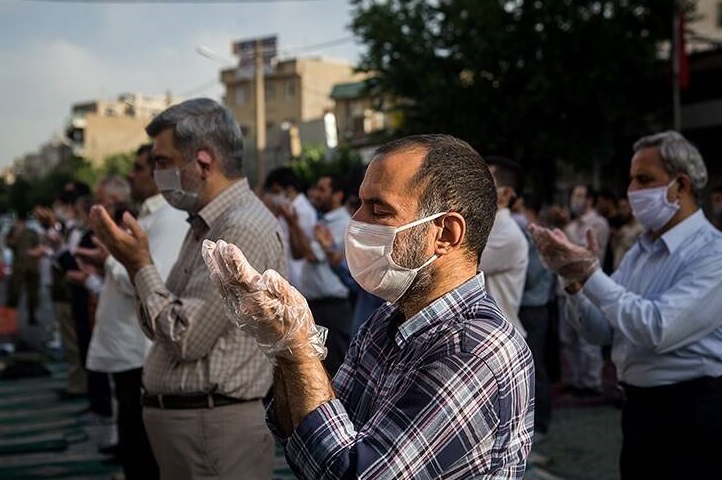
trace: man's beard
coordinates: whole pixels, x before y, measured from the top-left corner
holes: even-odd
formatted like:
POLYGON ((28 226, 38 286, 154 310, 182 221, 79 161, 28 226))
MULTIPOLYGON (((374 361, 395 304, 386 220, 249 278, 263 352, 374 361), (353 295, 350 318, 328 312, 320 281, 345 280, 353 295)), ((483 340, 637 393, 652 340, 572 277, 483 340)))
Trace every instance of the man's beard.
MULTIPOLYGON (((414 269, 419 267, 429 259, 425 251, 427 237, 429 226, 425 225, 418 228, 413 228, 408 231, 408 234, 401 238, 397 235, 394 244, 392 259, 400 266, 414 269)), ((411 285, 399 300, 399 303, 413 302, 423 297, 430 287, 433 282, 432 270, 427 266, 418 271, 411 285)))

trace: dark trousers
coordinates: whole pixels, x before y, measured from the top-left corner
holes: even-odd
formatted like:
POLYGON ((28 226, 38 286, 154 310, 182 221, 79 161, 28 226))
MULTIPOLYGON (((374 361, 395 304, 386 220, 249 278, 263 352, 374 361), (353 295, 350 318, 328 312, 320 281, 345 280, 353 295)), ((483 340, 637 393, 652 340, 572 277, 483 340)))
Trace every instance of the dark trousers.
POLYGON ((347 299, 333 298, 321 299, 309 300, 308 303, 316 324, 328 328, 328 334, 326 344, 328 351, 327 356, 323 363, 330 377, 333 377, 344 360, 349 343, 349 333, 353 315, 350 303, 347 299))
POLYGON ((622 415, 623 444, 620 459, 621 478, 625 480, 668 479, 672 480, 720 478, 720 455, 722 443, 722 377, 714 378, 707 377, 666 386, 643 388, 623 385, 625 400, 622 415))
POLYGON ((99 415, 107 417, 112 416, 112 394, 108 373, 95 372, 87 370, 86 363, 89 346, 92 334, 92 327, 89 306, 89 294, 84 286, 71 285, 70 289, 71 295, 71 311, 75 324, 75 328, 81 365, 87 372, 87 395, 90 405, 90 410, 99 415))
POLYGON ((527 307, 521 306, 519 313, 519 319, 527 333, 526 340, 532 354, 535 371, 535 430, 541 433, 548 433, 552 410, 552 404, 550 383, 546 365, 546 355, 547 333, 549 322, 549 311, 546 305, 537 307, 531 306, 527 307))
POLYGON ((39 304, 40 278, 38 267, 19 270, 11 275, 7 284, 7 293, 6 302, 9 307, 17 308, 19 305, 22 291, 24 286, 25 291, 26 307, 28 324, 33 325, 37 323, 35 312, 39 304))
POLYGON ((118 411, 117 419, 118 441, 124 473, 126 480, 150 480, 159 478, 159 470, 148 439, 142 417, 141 393, 142 369, 139 368, 112 374, 115 385, 115 393, 117 401, 118 411))

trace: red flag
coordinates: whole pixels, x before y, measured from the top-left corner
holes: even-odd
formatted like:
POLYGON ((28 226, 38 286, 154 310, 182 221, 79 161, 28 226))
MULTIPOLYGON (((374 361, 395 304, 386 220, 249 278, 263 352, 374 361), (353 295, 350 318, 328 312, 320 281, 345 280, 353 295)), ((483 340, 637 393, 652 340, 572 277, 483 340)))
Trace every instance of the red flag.
POLYGON ((685 15, 684 11, 680 11, 678 15, 678 43, 676 53, 678 57, 679 73, 679 89, 687 89, 689 85, 689 67, 688 58, 686 50, 685 27, 685 15))

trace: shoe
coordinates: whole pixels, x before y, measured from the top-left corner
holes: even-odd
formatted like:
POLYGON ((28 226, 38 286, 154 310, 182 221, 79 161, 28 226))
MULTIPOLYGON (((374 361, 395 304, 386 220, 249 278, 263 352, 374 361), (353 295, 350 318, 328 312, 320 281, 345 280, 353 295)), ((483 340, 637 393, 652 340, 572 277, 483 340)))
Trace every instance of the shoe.
POLYGON ((106 446, 100 447, 97 449, 98 453, 104 454, 105 455, 109 455, 118 456, 119 454, 120 448, 118 444, 112 444, 106 446))

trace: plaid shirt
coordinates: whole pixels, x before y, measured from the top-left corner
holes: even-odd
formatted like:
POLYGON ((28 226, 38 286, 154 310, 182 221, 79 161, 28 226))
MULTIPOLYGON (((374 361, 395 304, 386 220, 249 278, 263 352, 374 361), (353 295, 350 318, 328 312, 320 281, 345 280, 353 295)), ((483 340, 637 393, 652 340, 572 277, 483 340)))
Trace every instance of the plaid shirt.
POLYGON ((288 462, 299 478, 318 480, 356 478, 370 479, 429 478, 460 479, 522 479, 526 460, 532 443, 534 383, 532 357, 524 339, 503 317, 497 306, 485 293, 483 274, 478 275, 443 296, 404 323, 396 306, 388 303, 381 307, 354 338, 344 363, 333 381, 338 398, 322 405, 308 415, 285 443, 288 462))
POLYGON ((150 394, 184 394, 215 392, 242 399, 263 398, 272 384, 272 368, 270 362, 258 348, 254 339, 232 325, 226 315, 220 294, 209 278, 209 273, 201 254, 202 241, 207 238, 215 241, 222 239, 239 247, 254 267, 261 272, 270 268, 286 275, 286 259, 278 222, 249 188, 247 180, 241 179, 225 190, 189 220, 191 227, 186 236, 177 260, 164 284, 155 266, 147 266, 137 273, 134 280, 137 294, 141 304, 140 313, 141 327, 149 338, 154 341, 144 367, 143 384, 150 394))

